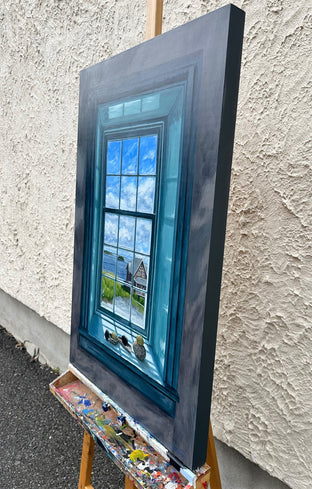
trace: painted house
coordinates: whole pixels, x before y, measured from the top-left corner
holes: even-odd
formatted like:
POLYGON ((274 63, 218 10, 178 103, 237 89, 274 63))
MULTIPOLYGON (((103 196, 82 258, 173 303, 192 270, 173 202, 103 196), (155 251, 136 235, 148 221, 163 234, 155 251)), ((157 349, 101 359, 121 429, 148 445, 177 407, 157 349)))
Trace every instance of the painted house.
POLYGON ((126 280, 128 283, 132 283, 132 277, 133 279, 133 285, 138 288, 142 290, 146 290, 147 280, 147 273, 145 265, 142 259, 138 258, 135 258, 135 259, 127 263, 127 276, 126 280))

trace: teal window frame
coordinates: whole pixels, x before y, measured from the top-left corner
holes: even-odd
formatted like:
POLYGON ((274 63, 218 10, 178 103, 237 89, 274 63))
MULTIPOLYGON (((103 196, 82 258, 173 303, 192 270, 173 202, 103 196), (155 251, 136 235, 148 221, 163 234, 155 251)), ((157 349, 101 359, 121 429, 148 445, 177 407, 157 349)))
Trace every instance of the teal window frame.
MULTIPOLYGON (((183 301, 179 301, 179 294, 183 294, 184 280, 179 278, 182 261, 182 242, 188 230, 184 225, 184 210, 185 202, 183 196, 186 183, 186 170, 182 155, 186 90, 186 81, 182 80, 159 88, 156 93, 165 93, 170 102, 170 93, 173 100, 161 115, 157 114, 126 117, 126 120, 103 122, 103 112, 108 113, 108 108, 98 107, 95 146, 93 156, 95 163, 89 182, 90 189, 88 243, 85 251, 84 296, 85 302, 84 311, 85 319, 83 327, 80 327, 80 345, 102 362, 131 383, 173 417, 178 399, 177 388, 181 324, 176 318, 182 318, 183 301), (150 296, 147 302, 147 326, 145 331, 122 320, 100 306, 101 281, 102 273, 101 269, 103 246, 103 224, 105 211, 104 202, 106 183, 106 146, 108 140, 136 137, 157 134, 158 142, 154 215, 146 215, 154 220, 152 236, 149 282, 150 296), (163 287, 155 287, 155 280, 160 280, 155 257, 158 256, 159 266, 164 268, 161 249, 164 245, 158 235, 159 228, 163 226, 162 234, 170 217, 164 218, 164 224, 159 223, 163 209, 167 205, 175 215, 171 218, 172 238, 171 245, 172 251, 168 282, 165 286, 168 298, 165 314, 161 317, 163 287), (126 351, 119 345, 115 346, 104 340, 104 330, 111 332, 116 331, 119 336, 124 334, 133 341, 138 333, 145 337, 146 360, 142 362, 126 351), (161 205, 159 200, 162 186, 170 184, 170 179, 174 181, 175 195, 174 203, 161 205), (168 178, 165 172, 170 172, 174 166, 176 173, 168 178), (178 120, 177 129, 172 129, 176 117, 178 120), (155 304, 155 289, 157 289, 158 299, 155 304), (154 329, 150 323, 158 325, 154 329), (168 165, 169 157, 173 162, 168 165), (178 144, 175 140, 178 133, 178 144)), ((143 218, 143 214, 134 211, 114 210, 109 212, 143 218)), ((147 92, 123 101, 124 105, 130 104, 133 98, 150 99, 154 94, 147 92)), ((122 102, 116 101, 108 105, 114 107, 122 102)))

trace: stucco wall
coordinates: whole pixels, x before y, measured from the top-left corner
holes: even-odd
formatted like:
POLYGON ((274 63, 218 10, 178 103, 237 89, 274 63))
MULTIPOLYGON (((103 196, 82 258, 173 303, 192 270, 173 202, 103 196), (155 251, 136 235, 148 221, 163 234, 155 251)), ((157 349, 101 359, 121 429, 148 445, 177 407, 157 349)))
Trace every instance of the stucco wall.
MULTIPOLYGON (((226 244, 213 403, 213 420, 216 435, 295 489, 310 489, 312 460, 311 414, 312 410, 312 347, 311 316, 312 267, 311 138, 311 78, 309 61, 311 41, 311 1, 294 2, 290 0, 248 0, 235 2, 246 11, 245 39, 226 244)), ((145 1, 53 0, 2 0, 0 7, 0 207, 0 288, 67 332, 70 327, 77 119, 78 110, 79 70, 141 42, 145 32, 145 1)), ((164 3, 164 31, 228 3, 223 1, 177 0, 164 3)))

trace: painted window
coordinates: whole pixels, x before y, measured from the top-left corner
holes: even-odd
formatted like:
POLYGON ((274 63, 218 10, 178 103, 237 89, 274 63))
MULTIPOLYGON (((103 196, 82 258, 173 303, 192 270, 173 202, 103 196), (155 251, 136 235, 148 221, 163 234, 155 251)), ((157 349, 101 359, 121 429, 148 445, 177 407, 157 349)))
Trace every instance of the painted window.
POLYGON ((104 215, 103 252, 101 294, 101 306, 104 311, 124 324, 146 330, 147 322, 147 306, 149 299, 149 273, 152 254, 152 239, 155 221, 155 205, 158 137, 157 133, 122 139, 107 139, 106 148, 104 215))
POLYGON ((178 299, 184 283, 178 280, 182 263, 181 245, 187 231, 183 231, 184 207, 183 191, 186 181, 182 159, 185 82, 180 82, 151 93, 109 104, 100 105, 98 109, 94 157, 95 164, 90 177, 92 188, 90 195, 89 244, 86 248, 85 311, 85 328, 80 330, 80 344, 116 372, 124 377, 169 412, 175 410, 179 340, 178 330, 182 326, 176 318, 184 303, 178 299), (139 333, 143 337, 146 354, 143 362, 134 353, 133 347, 139 333), (125 349, 119 340, 125 337, 131 347, 125 349))

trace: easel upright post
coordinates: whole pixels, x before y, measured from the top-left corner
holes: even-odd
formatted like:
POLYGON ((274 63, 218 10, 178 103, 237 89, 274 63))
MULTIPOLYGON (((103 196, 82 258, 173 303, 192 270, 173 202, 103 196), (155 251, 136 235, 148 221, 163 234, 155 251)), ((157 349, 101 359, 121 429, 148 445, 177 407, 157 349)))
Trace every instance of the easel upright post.
POLYGON ((163 0, 147 0, 147 9, 146 32, 146 41, 162 33, 162 26, 163 4, 163 0))
POLYGON ((82 454, 81 461, 80 471, 79 484, 78 489, 93 489, 93 486, 91 484, 91 475, 93 459, 94 449, 94 441, 90 434, 84 429, 84 434, 82 454))

